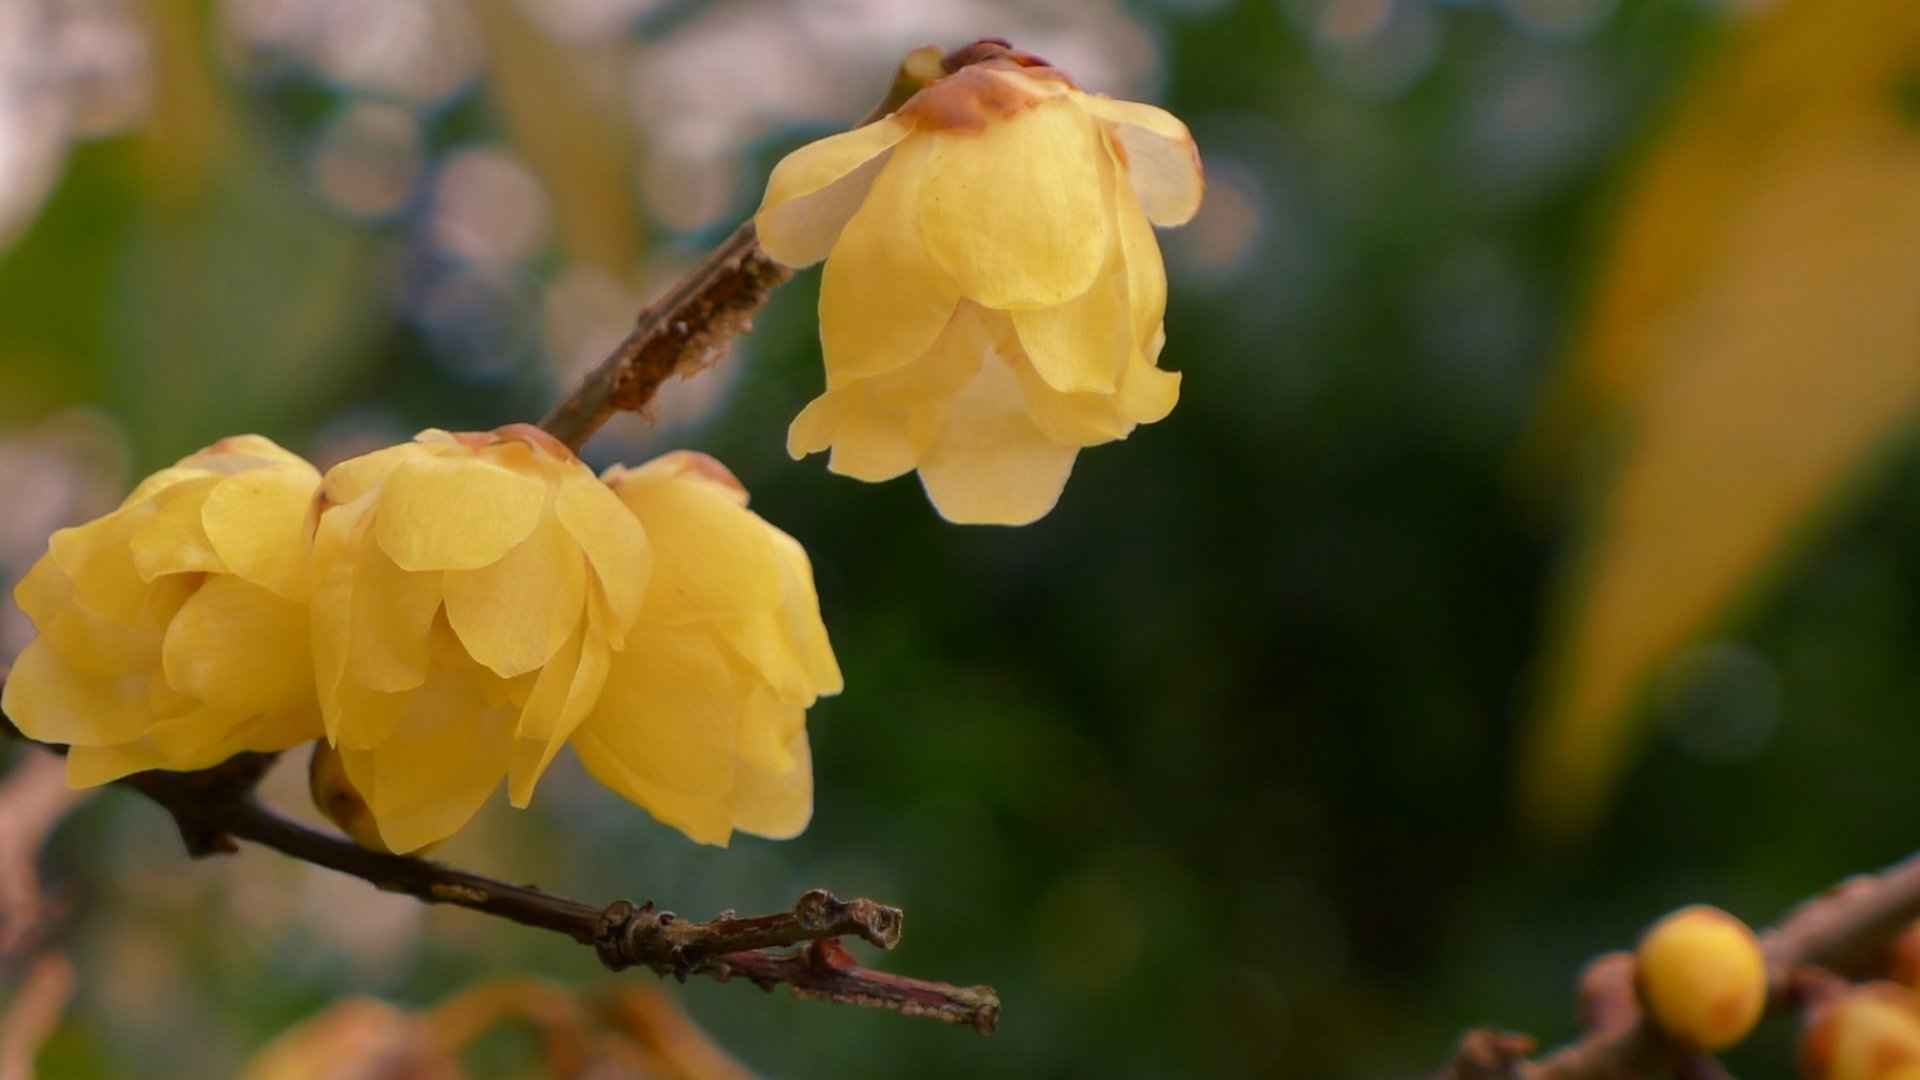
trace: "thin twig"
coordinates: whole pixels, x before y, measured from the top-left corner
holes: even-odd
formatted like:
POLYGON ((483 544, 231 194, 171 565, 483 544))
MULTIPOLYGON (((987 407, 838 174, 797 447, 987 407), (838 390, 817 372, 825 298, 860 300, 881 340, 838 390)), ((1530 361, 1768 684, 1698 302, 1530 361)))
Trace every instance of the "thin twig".
POLYGON ((72 963, 61 953, 49 952, 38 958, 13 994, 11 1002, 0 1017, 0 1080, 33 1080, 37 1053, 57 1027, 74 991, 75 975, 72 963))
MULTIPOLYGON (((665 295, 639 313, 633 330, 539 423, 542 428, 576 451, 617 411, 643 412, 666 379, 700 370, 721 355, 730 340, 750 330, 752 317, 774 289, 793 277, 793 270, 768 258, 759 246, 751 219, 738 227, 665 295)), ((967 64, 985 61, 1006 53, 1006 43, 997 39, 975 43, 944 57, 929 46, 910 53, 899 66, 888 92, 860 124, 873 123, 894 111, 928 83, 967 64)))
MULTIPOLYGON (((1631 958, 1617 952, 1594 961, 1582 983, 1582 1016, 1590 1028, 1582 1038, 1536 1061, 1527 1061, 1530 1040, 1480 1028, 1467 1033, 1449 1064, 1436 1074, 1436 1080, 1607 1080, 1690 1067, 1696 1076, 1709 1066, 1667 1038, 1642 1012, 1631 994, 1631 958), (1623 984, 1617 977, 1624 970, 1628 978, 1623 984)), ((1886 966, 1892 941, 1920 916, 1920 853, 1875 874, 1851 878, 1796 907, 1774 927, 1759 936, 1769 975, 1768 1014, 1781 1014, 1799 1006, 1809 979, 1879 974, 1886 966)))
MULTIPOLYGON (((179 773, 156 771, 135 774, 117 782, 140 792, 172 814, 190 854, 197 857, 236 851, 235 839, 256 843, 297 859, 357 877, 384 891, 406 894, 426 903, 464 907, 524 925, 562 934, 592 948, 612 971, 636 966, 681 979, 698 974, 723 981, 740 974, 766 990, 785 983, 799 996, 894 1010, 906 1015, 929 1017, 991 1033, 998 1021, 999 999, 990 986, 962 987, 855 967, 837 939, 853 935, 886 950, 900 941, 904 918, 901 910, 866 899, 842 900, 822 888, 806 892, 788 912, 743 918, 728 912, 708 921, 686 920, 652 905, 619 900, 602 908, 421 859, 372 851, 281 817, 252 798, 252 789, 273 761, 273 754, 243 754, 207 771, 179 773)), ((0 731, 20 736, 2 714, 0 731)))

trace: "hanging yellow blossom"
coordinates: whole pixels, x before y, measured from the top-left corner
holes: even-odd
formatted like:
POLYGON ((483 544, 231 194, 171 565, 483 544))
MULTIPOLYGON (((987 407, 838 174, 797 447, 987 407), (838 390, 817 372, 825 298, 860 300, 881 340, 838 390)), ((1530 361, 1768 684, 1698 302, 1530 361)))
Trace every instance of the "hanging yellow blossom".
POLYGON ((208 767, 238 752, 279 750, 318 736, 321 726, 314 699, 306 606, 311 583, 308 553, 320 476, 309 464, 263 437, 229 437, 145 479, 114 513, 53 535, 49 550, 19 583, 14 596, 39 631, 8 674, 0 708, 30 738, 68 745, 68 780, 76 787, 100 784, 133 772, 157 768, 184 770, 208 767))
POLYGON ((802 832, 812 813, 812 770, 804 714, 819 696, 839 693, 843 681, 822 622, 808 558, 798 543, 746 508, 747 493, 722 465, 701 453, 675 452, 633 470, 614 468, 605 475, 613 490, 647 530, 653 550, 653 575, 625 651, 614 656, 601 700, 573 736, 573 746, 592 776, 697 841, 725 845, 734 829, 783 839, 802 832))
POLYGON ((774 260, 800 267, 826 258, 819 308, 828 388, 792 422, 788 449, 796 458, 831 447, 830 470, 864 480, 883 481, 917 468, 935 508, 955 523, 1025 524, 1045 515, 1057 501, 1079 448, 1126 437, 1135 425, 1163 419, 1177 401, 1180 376, 1158 368, 1167 282, 1152 225, 1179 225, 1197 212, 1204 186, 1198 151, 1185 125, 1159 108, 1082 92, 1063 74, 1029 55, 984 43, 966 52, 993 58, 968 64, 929 85, 884 120, 802 147, 776 166, 755 220, 761 245, 774 260))
POLYGON ((366 801, 385 846, 404 853, 446 837, 466 823, 505 776, 513 804, 525 806, 542 771, 600 695, 612 652, 625 647, 645 594, 651 560, 647 536, 629 510, 568 449, 531 425, 512 425, 492 433, 454 435, 431 429, 409 442, 342 463, 328 472, 323 488, 327 507, 314 538, 313 661, 327 737, 338 747, 346 775, 366 801))

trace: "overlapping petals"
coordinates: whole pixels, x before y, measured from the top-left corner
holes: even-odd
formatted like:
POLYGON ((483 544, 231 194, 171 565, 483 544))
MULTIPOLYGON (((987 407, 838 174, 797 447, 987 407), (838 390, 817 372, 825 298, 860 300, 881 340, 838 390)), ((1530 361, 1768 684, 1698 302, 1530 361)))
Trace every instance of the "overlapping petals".
POLYGON ((812 769, 804 716, 817 697, 839 692, 843 681, 821 620, 809 560, 799 544, 746 508, 746 493, 722 465, 703 455, 678 451, 636 469, 611 469, 606 482, 647 531, 654 548, 653 576, 627 649, 613 656, 600 700, 572 736, 575 750, 595 778, 697 841, 725 845, 734 829, 778 839, 803 831, 812 814, 812 769))
POLYGON ((932 84, 884 120, 801 148, 777 165, 756 218, 761 244, 772 257, 799 267, 826 258, 819 305, 827 388, 789 428, 789 451, 796 457, 831 449, 830 469, 862 480, 881 481, 917 469, 936 509, 953 522, 1025 524, 1045 515, 1058 500, 1079 448, 1126 437, 1136 425, 1162 420, 1177 402, 1180 376, 1158 368, 1167 285, 1152 225, 1181 225, 1197 211, 1204 187, 1197 149, 1184 124, 1159 108, 1083 93, 1057 71, 1005 57, 974 64, 932 84))
POLYGON ((644 598, 652 559, 646 532, 612 492, 565 448, 530 426, 518 425, 480 436, 426 431, 413 442, 344 462, 329 472, 323 487, 327 506, 314 540, 313 663, 327 736, 338 747, 346 774, 365 800, 387 847, 403 852, 439 840, 462 826, 505 777, 513 804, 525 806, 540 775, 598 698, 614 650, 625 647, 644 598))
POLYGON ((321 477, 305 461, 263 438, 249 435, 226 439, 148 478, 112 514, 53 535, 49 551, 17 585, 15 597, 38 631, 7 676, 1 709, 27 736, 68 746, 68 779, 75 786, 96 785, 143 769, 198 769, 243 751, 281 749, 318 736, 321 724, 314 700, 306 606, 312 582, 307 553, 321 477))

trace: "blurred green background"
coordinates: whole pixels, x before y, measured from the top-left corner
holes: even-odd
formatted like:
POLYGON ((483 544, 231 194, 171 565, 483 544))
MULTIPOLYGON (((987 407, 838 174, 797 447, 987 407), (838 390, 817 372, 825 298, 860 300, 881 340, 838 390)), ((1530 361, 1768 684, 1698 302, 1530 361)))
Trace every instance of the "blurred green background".
MULTIPOLYGON (((1201 218, 1163 237, 1172 287, 1164 365, 1186 373, 1179 409, 1122 443, 1087 451, 1053 515, 1018 531, 945 526, 910 478, 869 487, 785 457, 784 425, 820 385, 813 271, 782 290, 733 354, 588 448, 597 465, 687 445, 719 455, 753 491, 755 509, 807 545, 849 689, 812 710, 819 809, 801 839, 699 849, 562 764, 525 814, 497 805, 440 853, 453 863, 595 901, 650 898, 686 914, 780 909, 815 884, 904 906, 909 932, 879 967, 1000 989, 1006 1011, 997 1037, 702 981, 673 993, 736 1057, 765 1076, 1414 1076, 1441 1063, 1463 1027, 1484 1022, 1567 1039, 1579 966, 1684 901, 1713 901, 1760 926, 1824 885, 1917 847, 1920 471, 1904 406, 1886 420, 1801 403, 1859 443, 1768 521, 1765 544, 1620 680, 1629 706, 1595 730, 1622 770, 1572 826, 1522 795, 1559 775, 1526 749, 1552 708, 1555 666, 1581 664, 1582 559, 1605 547, 1614 468, 1655 425, 1579 377, 1606 346, 1607 289, 1658 280, 1710 291, 1718 264, 1667 272, 1719 241, 1633 199, 1650 165, 1689 100, 1759 20, 1825 18, 1894 44, 1857 100, 1886 178, 1920 147, 1920 39, 1900 5, 1642 0, 955 0, 941 3, 622 0, 6 0, 0 18, 0 578, 18 578, 57 524, 102 511, 132 479, 228 432, 259 431, 326 463, 427 427, 480 428, 537 417, 674 273, 751 209, 777 156, 864 113, 907 48, 997 34, 1050 58, 1090 88, 1167 105, 1195 129, 1211 182, 1201 218), (1615 246, 1636 213, 1672 248, 1615 246)), ((154 808, 118 791, 90 801, 52 838, 44 874, 69 908, 51 943, 78 964, 78 997, 39 1059, 46 1077, 225 1076, 280 1031, 351 993, 422 1007, 483 979, 528 972, 586 985, 608 980, 587 950, 494 920, 422 908, 260 851, 191 864, 154 808)), ((1728 120, 1698 189, 1702 215, 1769 186, 1768 132, 1855 130, 1801 106, 1861 64, 1834 35, 1722 85, 1785 96, 1728 120)), ((1810 211, 1767 272, 1793 292, 1896 313, 1920 294, 1920 242, 1904 249, 1907 275, 1849 281, 1850 258, 1799 266, 1827 241, 1810 211)), ((1720 430, 1742 414, 1787 458, 1822 422, 1743 404, 1738 377, 1699 391, 1677 431, 1720 430)), ((1781 371, 1893 373, 1920 372, 1920 319, 1908 337, 1780 352, 1781 371)), ((1896 239, 1909 207, 1864 203, 1843 186, 1805 203, 1896 239)), ((1652 537, 1711 537, 1744 512, 1740 500, 1646 522, 1652 537)), ((1773 466, 1724 454, 1687 481, 1764 492, 1773 466)), ((1784 1022, 1732 1059, 1744 1076, 1788 1076, 1784 1022)), ((529 1044, 503 1035, 469 1055, 478 1076, 533 1070, 529 1044)), ((280 805, 306 813, 299 753, 268 785, 280 805)), ((1856 144, 1808 135, 1796 161, 1836 162, 1856 144)), ((1713 353, 1690 337, 1668 359, 1713 353)))

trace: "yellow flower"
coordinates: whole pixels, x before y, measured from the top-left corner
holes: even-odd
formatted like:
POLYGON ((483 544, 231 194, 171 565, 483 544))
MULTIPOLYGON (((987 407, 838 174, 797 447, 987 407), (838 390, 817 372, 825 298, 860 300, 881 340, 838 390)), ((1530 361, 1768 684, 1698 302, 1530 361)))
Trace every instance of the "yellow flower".
POLYGON ((935 508, 954 522, 1025 524, 1055 505, 1079 448, 1113 440, 1168 414, 1177 400, 1180 376, 1157 368, 1167 284, 1152 225, 1181 225, 1198 210, 1204 184, 1197 149, 1184 124, 1158 108, 1082 92, 1062 74, 1025 54, 1004 51, 936 81, 881 121, 802 147, 777 165, 755 220, 761 245, 772 258, 796 267, 827 259, 819 306, 828 387, 791 424, 788 450, 797 457, 831 447, 830 470, 873 482, 917 469, 935 508))
POLYGON ((448 836, 466 823, 505 776, 513 805, 525 806, 542 771, 600 695, 612 652, 624 647, 641 605, 652 560, 646 535, 632 514, 566 447, 529 425, 513 425, 485 435, 425 431, 414 441, 344 462, 329 471, 323 484, 326 504, 314 541, 313 662, 327 737, 339 748, 346 776, 365 799, 387 848, 408 852, 448 836))
POLYGON ((320 475, 305 461, 257 435, 230 437, 149 477, 112 514, 53 534, 48 551, 18 585, 15 598, 39 631, 8 674, 0 708, 27 736, 68 746, 68 780, 78 788, 148 769, 197 770, 246 750, 278 750, 319 735, 305 607, 310 587, 308 552, 320 475))
POLYGON ((697 841, 725 845, 734 829, 778 839, 802 832, 812 813, 812 770, 804 714, 819 696, 839 693, 843 681, 821 620, 809 562, 800 544, 747 509, 747 493, 724 467, 704 454, 671 452, 637 469, 610 469, 606 481, 647 530, 655 557, 652 578, 625 651, 614 657, 600 702, 573 736, 573 748, 596 779, 697 841))

